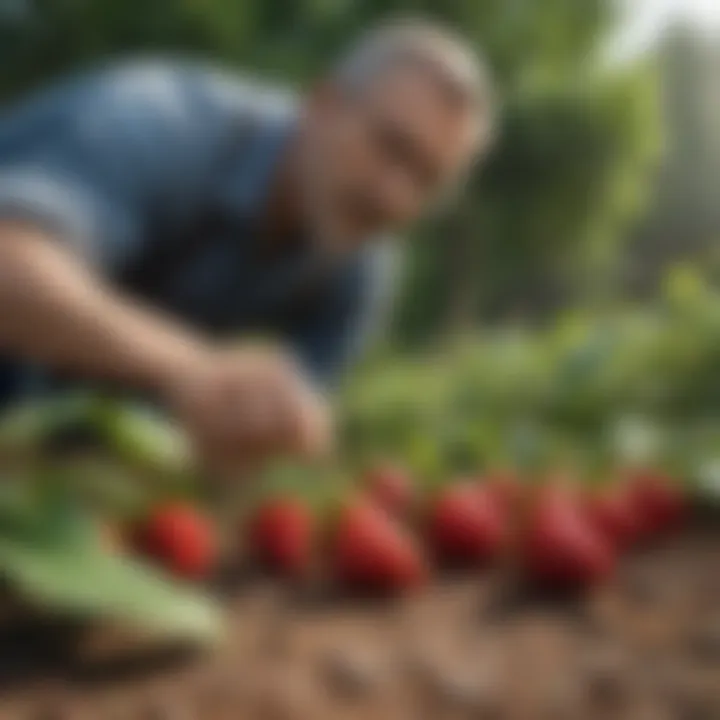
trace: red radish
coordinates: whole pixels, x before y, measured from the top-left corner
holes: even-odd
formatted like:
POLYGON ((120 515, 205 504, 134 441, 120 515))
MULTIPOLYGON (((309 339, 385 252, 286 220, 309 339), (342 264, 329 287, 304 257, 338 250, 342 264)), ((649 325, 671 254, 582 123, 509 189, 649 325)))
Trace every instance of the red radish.
POLYGON ((682 523, 685 518, 687 510, 686 500, 679 485, 666 475, 656 470, 640 470, 632 473, 630 477, 630 486, 636 512, 642 524, 642 535, 650 537, 677 529, 682 523))
POLYGON ((589 522, 580 502, 572 492, 562 487, 549 487, 541 491, 530 511, 529 520, 521 545, 521 557, 527 571, 532 578, 542 584, 556 589, 583 588, 595 585, 608 579, 614 567, 614 554, 611 546, 589 522))
POLYGON ((297 577, 305 575, 309 571, 312 560, 315 529, 314 518, 305 504, 298 499, 278 497, 267 501, 258 507, 248 523, 248 541, 251 552, 267 567, 289 577, 297 577))
POLYGON ((465 482, 456 484, 442 490, 432 503, 427 520, 427 540, 439 559, 450 564, 472 564, 481 563, 494 559, 505 549, 508 538, 508 531, 505 513, 493 494, 486 489, 477 487, 474 483, 465 482))
POLYGON ((360 499, 349 504, 342 510, 332 539, 330 552, 332 569, 335 576, 344 586, 366 591, 398 593, 416 588, 426 581, 428 572, 423 558, 412 537, 383 510, 373 503, 360 499))
POLYGON ((373 468, 365 475, 364 482, 370 497, 393 516, 402 516, 409 511, 415 500, 415 490, 411 476, 401 467, 388 464, 382 464, 373 468))
POLYGON ((637 514, 629 487, 623 484, 618 484, 589 495, 586 500, 586 511, 590 521, 596 529, 619 551, 629 549, 639 538, 641 531, 641 524, 637 514))
POLYGON ((481 478, 483 484, 502 506, 507 513, 512 513, 518 509, 522 499, 523 491, 522 484, 517 474, 511 470, 491 470, 481 478))
POLYGON ((196 508, 188 504, 177 502, 156 507, 145 520, 138 532, 138 545, 141 552, 158 561, 171 572, 189 579, 197 579, 208 575, 214 567, 217 557, 217 540, 212 522, 196 508))

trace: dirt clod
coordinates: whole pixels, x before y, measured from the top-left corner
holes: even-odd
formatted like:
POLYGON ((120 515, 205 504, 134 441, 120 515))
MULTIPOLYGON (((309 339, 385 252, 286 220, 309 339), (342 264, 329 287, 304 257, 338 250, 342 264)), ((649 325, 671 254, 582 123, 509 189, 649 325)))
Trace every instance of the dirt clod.
POLYGON ((576 677, 569 676, 558 680, 550 685, 546 690, 540 709, 540 717, 544 720, 575 720, 581 711, 582 701, 582 693, 576 677))
POLYGON ((160 699, 151 699, 147 701, 138 714, 138 720, 193 720, 193 714, 188 706, 179 700, 166 698, 160 699))
POLYGON ((30 720, 73 720, 73 715, 70 709, 58 703, 54 703, 35 709, 30 715, 30 720))
POLYGON ((601 709, 617 709, 626 702, 631 691, 630 689, 631 681, 627 664, 619 654, 611 651, 595 652, 583 661, 580 669, 582 674, 587 696, 591 703, 601 709))
POLYGON ((653 605, 659 602, 662 598, 664 590, 662 581, 649 572, 641 568, 634 571, 625 573, 622 579, 622 586, 624 593, 628 599, 635 603, 645 606, 653 605))
POLYGON ((383 681, 379 666, 369 658, 336 650, 327 654, 322 663, 327 687, 333 695, 346 699, 360 699, 376 692, 383 681))
POLYGON ((716 696, 711 695, 706 692, 689 692, 676 698, 674 705, 675 717, 679 720, 718 720, 720 717, 720 699, 716 696))
POLYGON ((492 718, 499 717, 501 713, 501 705, 500 700, 489 685, 473 673, 463 669, 450 671, 446 669, 433 668, 426 671, 424 687, 429 701, 442 712, 457 712, 467 714, 473 717, 485 717, 492 718))
POLYGON ((697 628, 692 632, 689 638, 689 648, 694 658, 701 662, 711 664, 720 664, 720 617, 715 619, 710 623, 697 628))

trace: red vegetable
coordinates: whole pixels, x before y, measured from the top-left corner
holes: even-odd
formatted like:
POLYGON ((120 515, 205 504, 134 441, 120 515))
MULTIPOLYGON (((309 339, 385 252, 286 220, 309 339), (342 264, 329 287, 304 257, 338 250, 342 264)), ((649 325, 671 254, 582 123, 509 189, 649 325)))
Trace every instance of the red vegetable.
POLYGON ((365 476, 364 483, 371 498, 392 515, 401 516, 409 512, 415 500, 415 488, 411 477, 402 467, 384 464, 372 468, 365 476))
POLYGON ((413 538, 384 511, 372 502, 356 498, 341 511, 331 542, 330 553, 331 565, 334 575, 344 586, 365 591, 398 593, 410 590, 424 584, 428 574, 425 561, 413 538))
POLYGON ((524 488, 518 476, 514 471, 508 470, 493 470, 482 477, 483 484, 501 505, 505 512, 510 514, 518 510, 522 500, 524 488))
POLYGON ((590 521, 598 532, 604 537, 619 551, 628 549, 638 540, 642 529, 640 520, 637 514, 629 487, 623 484, 618 484, 589 495, 586 501, 586 510, 590 521))
POLYGON ((608 579, 614 568, 614 553, 610 544, 589 522, 581 504, 573 493, 565 488, 549 487, 540 492, 530 512, 528 524, 521 545, 521 559, 530 576, 542 584, 556 589, 583 588, 595 585, 608 579))
POLYGON ((439 559, 450 564, 478 564, 494 559, 505 549, 508 538, 508 530, 506 516, 501 505, 490 491, 473 483, 459 483, 442 490, 432 503, 427 520, 427 540, 439 559))
POLYGON ((208 575, 214 568, 217 557, 217 540, 212 522, 194 506, 182 503, 168 503, 153 510, 138 530, 137 537, 139 550, 157 561, 173 573, 189 579, 197 579, 208 575))
POLYGON ((647 469, 633 472, 630 477, 630 484, 634 507, 642 526, 642 533, 646 538, 673 531, 682 525, 687 513, 687 501, 679 485, 668 476, 656 470, 647 469))
POLYGON ((248 525, 248 541, 251 552, 267 567, 287 577, 299 577, 308 573, 312 564, 315 533, 315 523, 313 515, 305 504, 298 499, 280 497, 269 500, 257 508, 248 525))

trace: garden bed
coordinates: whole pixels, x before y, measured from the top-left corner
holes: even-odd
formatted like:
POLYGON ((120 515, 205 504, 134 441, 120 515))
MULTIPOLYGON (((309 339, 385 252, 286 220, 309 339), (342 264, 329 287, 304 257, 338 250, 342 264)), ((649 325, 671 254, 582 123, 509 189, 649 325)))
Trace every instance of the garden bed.
POLYGON ((338 599, 318 588, 290 590, 263 578, 236 573, 221 583, 231 620, 221 648, 199 656, 177 647, 140 646, 119 637, 108 629, 19 617, 9 610, 0 639, 0 719, 37 720, 52 718, 107 720, 135 719, 270 720, 485 718, 536 720, 601 718, 651 720, 720 718, 720 524, 714 516, 697 519, 693 529, 661 546, 629 555, 613 584, 584 599, 542 597, 519 585, 511 569, 455 578, 448 577, 417 596, 400 601, 366 602, 338 599))

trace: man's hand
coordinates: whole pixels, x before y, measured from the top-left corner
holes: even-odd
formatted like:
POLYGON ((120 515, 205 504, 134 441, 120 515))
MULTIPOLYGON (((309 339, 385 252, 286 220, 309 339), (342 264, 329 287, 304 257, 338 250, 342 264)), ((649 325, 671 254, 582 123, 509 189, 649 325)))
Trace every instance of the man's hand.
POLYGON ((331 443, 331 425, 327 406, 305 381, 300 370, 290 359, 273 349, 248 347, 240 349, 209 354, 174 377, 169 377, 163 391, 166 403, 190 434, 203 459, 214 469, 225 471, 234 467, 244 467, 272 455, 285 455, 312 457, 328 453, 331 443))
POLYGON ((276 350, 260 348, 220 351, 213 349, 209 341, 156 312, 119 294, 59 242, 31 227, 0 222, 0 306, 8 311, 0 313, 0 349, 19 358, 27 358, 77 376, 110 380, 157 395, 187 428, 199 451, 212 466, 229 470, 235 465, 243 467, 271 454, 314 455, 326 451, 330 443, 330 423, 324 403, 311 389, 296 366, 276 350))

